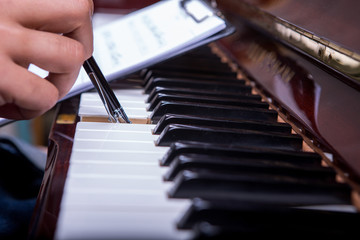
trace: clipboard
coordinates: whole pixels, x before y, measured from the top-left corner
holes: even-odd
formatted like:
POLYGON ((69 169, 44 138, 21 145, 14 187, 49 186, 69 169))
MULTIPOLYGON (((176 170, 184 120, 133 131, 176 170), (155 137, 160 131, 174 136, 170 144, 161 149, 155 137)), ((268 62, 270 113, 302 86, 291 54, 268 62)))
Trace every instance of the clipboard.
MULTIPOLYGON (((104 70, 106 67, 106 62, 103 67, 100 60, 102 59, 101 52, 97 55, 94 55, 108 82, 117 79, 124 78, 143 69, 183 54, 199 47, 210 43, 227 36, 235 32, 235 27, 230 24, 216 7, 216 1, 212 0, 210 2, 203 0, 167 0, 165 1, 159 1, 159 2, 134 12, 119 19, 121 25, 121 21, 126 21, 130 22, 132 18, 135 19, 145 15, 147 13, 153 11, 167 4, 176 4, 183 14, 189 17, 193 23, 200 25, 212 20, 215 18, 223 22, 221 29, 217 29, 210 34, 201 36, 187 43, 164 52, 152 58, 148 61, 140 61, 128 67, 107 74, 104 70), (205 6, 203 8, 199 6, 205 6)), ((85 71, 82 69, 73 87, 69 92, 61 101, 89 90, 94 87, 88 77, 85 71)), ((46 76, 47 72, 34 66, 33 72, 43 77, 46 76)), ((8 123, 14 121, 8 119, 0 118, 0 127, 8 123)), ((101 44, 96 42, 96 33, 102 30, 100 26, 100 29, 94 29, 94 47, 101 44)))

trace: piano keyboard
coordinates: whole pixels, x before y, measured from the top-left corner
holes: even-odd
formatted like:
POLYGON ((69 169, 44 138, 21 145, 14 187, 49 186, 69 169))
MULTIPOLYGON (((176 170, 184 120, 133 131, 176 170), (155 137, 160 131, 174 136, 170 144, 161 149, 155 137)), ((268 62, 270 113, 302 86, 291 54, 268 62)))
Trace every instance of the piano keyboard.
POLYGON ((80 121, 77 125, 71 159, 64 190, 55 238, 60 239, 181 239, 229 237, 238 237, 247 234, 293 234, 305 236, 317 233, 342 236, 355 233, 359 216, 351 203, 351 189, 347 184, 336 182, 336 172, 328 167, 323 166, 321 157, 316 153, 303 150, 303 139, 293 132, 289 124, 278 121, 278 115, 258 95, 254 95, 251 88, 223 63, 206 47, 141 72, 143 88, 119 89, 115 92, 131 121, 139 124, 115 124, 106 122, 107 114, 97 94, 91 92, 82 94, 79 111, 80 121))

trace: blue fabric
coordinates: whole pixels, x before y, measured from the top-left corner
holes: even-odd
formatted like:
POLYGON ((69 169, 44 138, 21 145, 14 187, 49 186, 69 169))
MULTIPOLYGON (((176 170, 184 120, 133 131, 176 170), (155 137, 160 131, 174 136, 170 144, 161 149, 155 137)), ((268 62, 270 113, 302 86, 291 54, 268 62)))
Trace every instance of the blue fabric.
POLYGON ((29 225, 43 176, 43 169, 36 164, 33 163, 33 158, 39 157, 42 158, 46 157, 44 153, 35 153, 35 148, 30 151, 23 151, 29 146, 22 148, 24 145, 18 141, 14 141, 10 138, 0 137, 0 239, 26 239, 29 225))

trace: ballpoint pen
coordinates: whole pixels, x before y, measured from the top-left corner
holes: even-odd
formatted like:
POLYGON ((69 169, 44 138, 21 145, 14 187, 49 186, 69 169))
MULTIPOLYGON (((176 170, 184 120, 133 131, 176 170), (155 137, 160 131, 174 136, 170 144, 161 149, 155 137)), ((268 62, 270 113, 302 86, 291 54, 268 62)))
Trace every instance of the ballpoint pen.
POLYGON ((96 89, 104 105, 109 117, 109 121, 114 122, 122 122, 121 119, 127 123, 131 123, 125 112, 108 83, 97 64, 93 56, 84 62, 83 66, 89 77, 92 83, 96 89))

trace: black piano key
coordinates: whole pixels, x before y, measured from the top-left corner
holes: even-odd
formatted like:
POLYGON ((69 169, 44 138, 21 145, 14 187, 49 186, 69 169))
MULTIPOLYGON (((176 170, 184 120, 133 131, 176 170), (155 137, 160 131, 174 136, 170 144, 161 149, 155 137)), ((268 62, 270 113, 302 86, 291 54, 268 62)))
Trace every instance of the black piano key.
POLYGON ((318 154, 310 152, 297 151, 281 150, 275 149, 240 147, 236 147, 229 145, 217 144, 213 144, 194 142, 186 142, 180 141, 171 144, 169 150, 165 153, 163 157, 160 161, 161 165, 165 166, 169 166, 175 158, 181 154, 191 153, 208 154, 214 156, 235 157, 240 158, 263 159, 266 157, 266 159, 271 160, 286 162, 303 166, 312 166, 317 167, 321 165, 321 156, 318 154))
POLYGON ((177 124, 170 124, 161 133, 156 141, 156 145, 161 146, 169 146, 173 143, 179 141, 191 141, 216 144, 226 144, 234 146, 248 146, 267 147, 279 149, 296 150, 302 149, 302 139, 300 136, 292 134, 272 133, 267 133, 258 131, 235 129, 228 129, 212 127, 201 127, 177 124))
POLYGON ((324 204, 351 204, 351 189, 347 184, 323 182, 305 179, 279 176, 270 176, 258 174, 241 174, 221 173, 217 171, 205 170, 192 171, 186 170, 180 172, 175 179, 174 183, 168 192, 168 196, 172 198, 187 198, 191 199, 196 198, 238 200, 262 203, 268 203, 281 204, 290 206, 324 204))
POLYGON ((213 54, 210 52, 194 52, 196 51, 180 56, 171 58, 164 62, 156 65, 155 66, 159 65, 163 65, 163 63, 173 63, 181 66, 194 65, 192 64, 203 65, 207 65, 211 63, 217 65, 223 65, 224 70, 225 69, 230 70, 228 64, 221 62, 221 59, 217 56, 213 54))
POLYGON ((276 122, 278 114, 275 110, 264 109, 258 108, 250 108, 229 106, 210 104, 196 103, 198 104, 183 102, 175 102, 161 101, 154 109, 150 116, 152 122, 156 123, 166 114, 174 114, 189 115, 207 118, 232 119, 267 121, 276 122))
MULTIPOLYGON (((156 78, 160 77, 165 78, 187 78, 201 80, 214 80, 231 81, 238 80, 237 78, 237 74, 236 72, 232 72, 231 74, 218 75, 214 75, 209 73, 199 72, 201 73, 195 72, 177 71, 162 69, 164 70, 160 70, 155 68, 153 68, 149 69, 143 70, 142 75, 143 75, 144 85, 146 85, 148 81, 152 78, 156 78)), ((239 80, 242 81, 244 80, 239 80)))
POLYGON ((149 94, 149 95, 146 101, 148 103, 152 101, 155 97, 156 95, 161 93, 166 94, 190 94, 188 93, 194 94, 198 96, 219 97, 223 97, 225 96, 234 99, 246 100, 257 101, 261 101, 261 97, 258 95, 244 95, 235 93, 223 92, 217 92, 206 90, 199 89, 181 88, 173 88, 155 87, 149 94))
POLYGON ((197 126, 202 126, 217 127, 235 129, 241 129, 254 130, 268 132, 272 132, 291 133, 291 127, 289 124, 276 122, 272 123, 259 121, 231 120, 225 119, 211 118, 207 118, 187 115, 169 114, 165 114, 158 122, 153 131, 154 134, 160 134, 168 124, 179 124, 197 126))
MULTIPOLYGON (((190 51, 185 55, 184 56, 189 56, 194 57, 199 56, 203 56, 207 58, 210 57, 218 58, 218 56, 213 53, 212 49, 209 46, 205 45, 207 46, 202 46, 190 51)), ((183 57, 182 56, 178 56, 181 57, 183 57)))
POLYGON ((147 84, 144 88, 144 93, 149 94, 156 86, 165 87, 175 87, 195 89, 208 90, 233 93, 250 95, 252 90, 251 86, 244 85, 240 80, 232 82, 216 81, 210 81, 191 79, 164 78, 152 78, 147 84))
POLYGON ((273 236, 291 238, 314 236, 318 236, 323 238, 327 236, 331 239, 336 236, 342 238, 346 236, 355 236, 358 229, 357 225, 360 219, 360 214, 355 212, 343 212, 326 210, 299 208, 289 208, 276 205, 261 205, 248 202, 219 200, 210 200, 194 199, 192 204, 181 217, 176 224, 179 229, 194 229, 197 233, 196 239, 202 238, 207 239, 241 239, 240 236, 266 236, 263 234, 271 234, 269 236, 273 236))
POLYGON ((265 155, 263 159, 256 159, 236 157, 213 156, 208 154, 181 154, 176 157, 163 177, 165 181, 173 181, 176 176, 182 171, 186 170, 195 171, 195 172, 202 169, 206 169, 214 171, 218 171, 224 173, 229 172, 235 174, 258 174, 280 176, 288 176, 293 178, 310 179, 331 182, 335 182, 336 176, 336 172, 331 168, 319 166, 307 166, 297 165, 293 163, 278 161, 280 160, 266 159, 265 155))
POLYGON ((181 58, 174 58, 157 65, 155 65, 155 68, 159 66, 160 67, 164 69, 168 68, 169 69, 180 69, 186 71, 198 71, 200 72, 206 70, 206 72, 217 73, 231 73, 232 71, 229 65, 225 63, 221 62, 219 58, 194 57, 189 56, 185 56, 181 58))
MULTIPOLYGON (((210 60, 219 61, 217 62, 221 63, 221 61, 220 57, 214 54, 209 47, 204 47, 206 48, 198 48, 202 50, 201 51, 197 51, 199 50, 188 52, 187 54, 175 57, 172 59, 180 59, 182 58, 188 61, 184 61, 183 64, 187 64, 187 62, 192 60, 194 59, 197 61, 206 60, 210 60)), ((167 61, 171 61, 171 58, 170 60, 167 61)), ((162 63, 158 64, 159 65, 162 63)), ((157 66, 156 64, 155 66, 157 66)))
MULTIPOLYGON (((168 60, 165 62, 175 62, 179 64, 184 65, 194 64, 196 63, 201 65, 201 64, 209 62, 214 62, 218 64, 227 65, 229 65, 223 62, 222 62, 220 57, 214 54, 213 53, 210 48, 209 48, 199 51, 191 51, 184 55, 175 57, 168 60)), ((157 64, 161 66, 161 63, 157 64)))
POLYGON ((190 51, 183 55, 174 57, 173 59, 184 58, 188 59, 188 58, 192 59, 196 58, 197 59, 215 59, 220 62, 220 60, 219 56, 215 55, 212 50, 209 46, 202 46, 190 51))
MULTIPOLYGON (((336 239, 351 238, 356 233, 352 230, 350 233, 346 232, 346 228, 342 231, 328 231, 323 225, 321 230, 315 230, 315 227, 312 228, 308 225, 304 227, 300 225, 297 227, 293 226, 289 227, 286 225, 280 226, 280 224, 274 225, 275 223, 270 224, 266 227, 257 224, 253 225, 244 224, 232 226, 233 225, 214 225, 207 222, 200 222, 191 230, 194 234, 191 240, 215 240, 224 239, 228 240, 251 239, 271 238, 282 239, 305 239, 310 236, 314 239, 331 239, 338 238, 336 239), (249 229, 255 229, 250 231, 249 231, 243 229, 249 229)), ((273 214, 276 220, 277 215, 273 214)), ((263 217, 262 215, 257 217, 263 217)), ((302 220, 306 221, 305 219, 302 220)))
POLYGON ((193 94, 170 94, 158 93, 151 102, 150 101, 147 111, 151 111, 157 106, 160 101, 166 101, 189 102, 198 103, 215 104, 231 106, 238 106, 259 108, 268 109, 269 107, 268 103, 263 102, 259 101, 245 100, 234 99, 227 97, 216 97, 200 96, 193 94))
POLYGON ((231 75, 232 73, 231 68, 226 64, 219 62, 218 59, 213 60, 209 59, 198 59, 200 60, 189 58, 185 59, 179 58, 175 58, 177 59, 172 59, 164 62, 155 66, 155 68, 162 70, 162 69, 174 71, 184 71, 191 72, 204 73, 216 75, 231 75))

